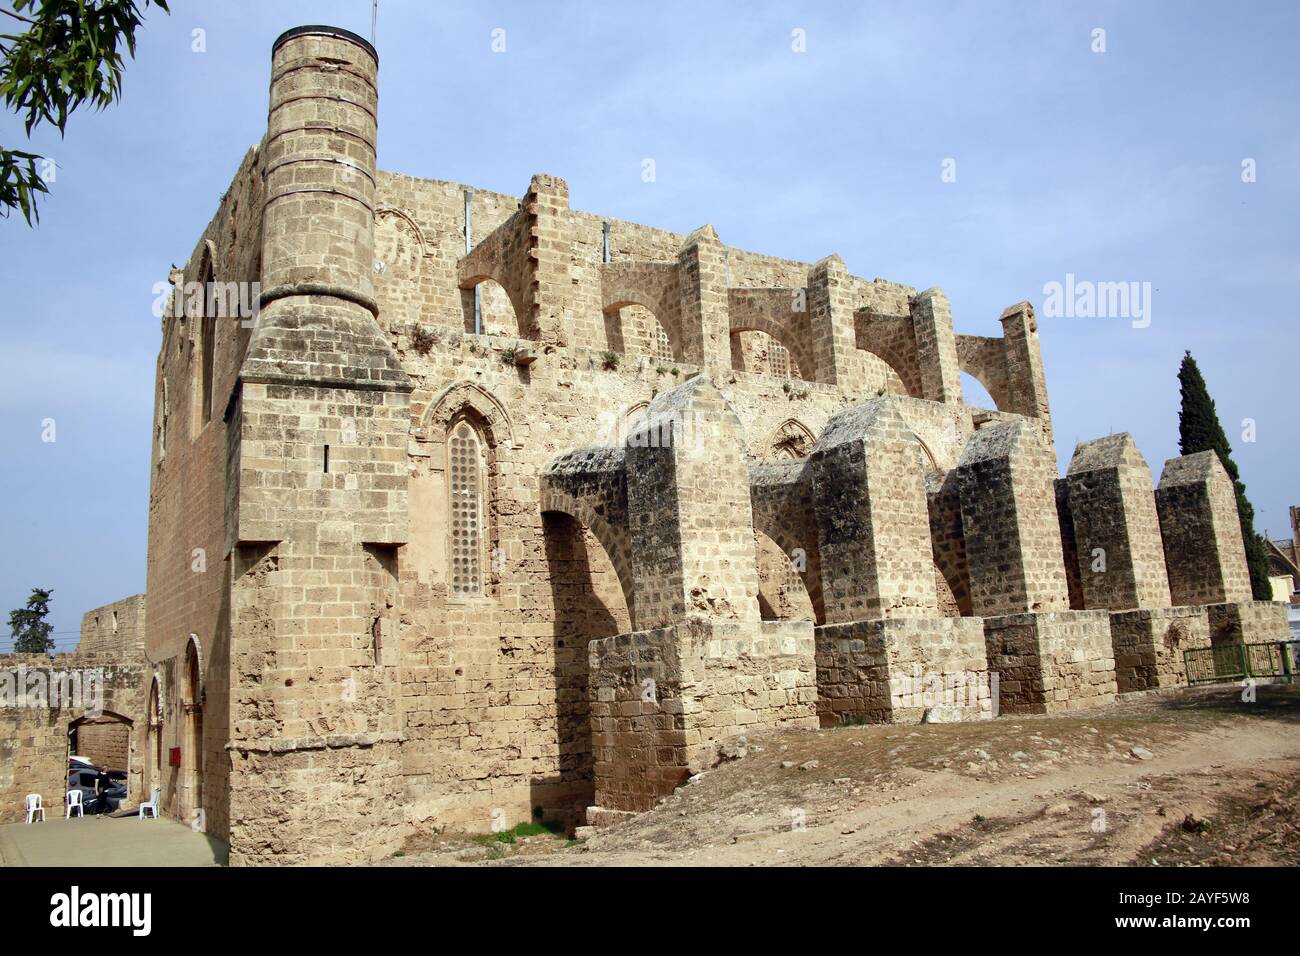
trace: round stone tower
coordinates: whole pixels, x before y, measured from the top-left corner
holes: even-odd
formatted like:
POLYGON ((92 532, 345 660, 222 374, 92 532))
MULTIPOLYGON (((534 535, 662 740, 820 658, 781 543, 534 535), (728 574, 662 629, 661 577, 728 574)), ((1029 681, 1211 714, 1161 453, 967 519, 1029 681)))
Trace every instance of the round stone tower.
POLYGON ((328 295, 350 301, 377 315, 373 292, 378 57, 373 47, 359 36, 334 27, 302 26, 286 32, 274 42, 268 123, 262 158, 266 185, 263 230, 263 304, 296 294, 328 295))
POLYGON ((407 540, 408 517, 406 475, 411 382, 380 323, 373 287, 376 163, 377 56, 368 42, 337 27, 306 26, 285 32, 273 46, 268 127, 259 158, 265 181, 259 314, 240 370, 240 390, 227 411, 230 443, 227 512, 235 559, 230 606, 230 842, 232 863, 267 862, 312 863, 372 861, 398 849, 402 839, 401 691, 395 601, 399 547, 407 540), (308 586, 352 597, 313 605, 302 600, 308 586))

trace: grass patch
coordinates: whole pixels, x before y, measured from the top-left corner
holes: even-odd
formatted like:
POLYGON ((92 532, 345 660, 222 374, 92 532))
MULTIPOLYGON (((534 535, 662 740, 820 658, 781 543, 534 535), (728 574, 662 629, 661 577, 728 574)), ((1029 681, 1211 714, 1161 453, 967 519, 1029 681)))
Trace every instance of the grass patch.
POLYGON ((494 833, 475 835, 472 840, 485 844, 514 844, 517 839, 545 834, 561 837, 565 835, 565 828, 562 824, 554 822, 527 822, 518 824, 512 828, 494 833))

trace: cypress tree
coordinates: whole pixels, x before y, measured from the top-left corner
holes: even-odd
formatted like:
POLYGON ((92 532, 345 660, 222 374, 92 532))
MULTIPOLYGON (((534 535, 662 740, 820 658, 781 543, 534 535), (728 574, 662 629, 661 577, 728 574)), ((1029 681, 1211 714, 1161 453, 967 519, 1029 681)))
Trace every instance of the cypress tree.
POLYGON ((51 654, 55 645, 50 635, 53 627, 45 619, 49 612, 49 606, 52 590, 33 588, 25 607, 10 611, 9 621, 15 653, 40 654, 51 654))
POLYGON ((1231 456, 1231 449, 1218 417, 1214 401, 1210 396, 1202 375, 1191 353, 1186 351, 1178 375, 1180 385, 1181 405, 1179 418, 1180 454, 1187 455, 1208 450, 1215 452, 1234 485, 1243 540, 1253 595, 1256 600, 1271 600, 1271 587, 1268 580, 1268 560, 1264 540, 1254 531, 1254 509, 1245 495, 1246 487, 1240 479, 1239 471, 1231 456))

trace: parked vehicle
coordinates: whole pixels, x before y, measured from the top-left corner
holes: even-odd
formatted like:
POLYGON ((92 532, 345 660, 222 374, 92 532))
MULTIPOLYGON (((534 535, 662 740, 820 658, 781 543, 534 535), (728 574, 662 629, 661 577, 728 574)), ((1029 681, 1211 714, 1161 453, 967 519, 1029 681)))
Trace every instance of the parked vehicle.
POLYGON ((99 772, 90 762, 74 758, 69 761, 68 789, 81 791, 86 814, 114 812, 127 795, 127 772, 119 770, 108 770, 112 786, 103 794, 104 800, 100 800, 96 785, 99 772))

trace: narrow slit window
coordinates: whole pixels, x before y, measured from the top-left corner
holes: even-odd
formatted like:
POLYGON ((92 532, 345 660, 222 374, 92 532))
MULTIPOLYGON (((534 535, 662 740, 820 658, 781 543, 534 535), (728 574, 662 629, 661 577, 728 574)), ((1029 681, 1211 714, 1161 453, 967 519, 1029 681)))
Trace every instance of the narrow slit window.
POLYGON ((450 545, 451 567, 450 590, 453 595, 473 595, 482 593, 484 541, 483 530, 483 491, 485 479, 485 463, 481 441, 475 429, 463 421, 453 428, 448 444, 448 464, 450 508, 450 545))
POLYGON ((211 295, 206 289, 212 288, 210 278, 205 288, 205 308, 201 328, 201 421, 203 425, 211 421, 214 389, 214 373, 216 334, 216 307, 211 295))

